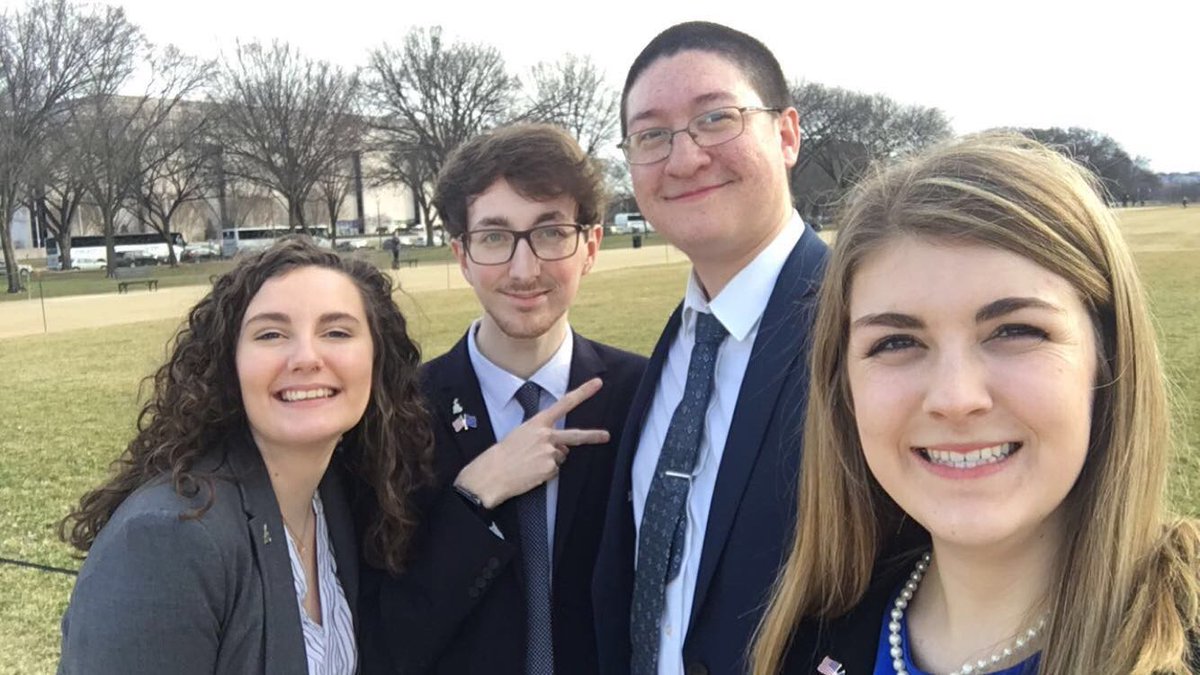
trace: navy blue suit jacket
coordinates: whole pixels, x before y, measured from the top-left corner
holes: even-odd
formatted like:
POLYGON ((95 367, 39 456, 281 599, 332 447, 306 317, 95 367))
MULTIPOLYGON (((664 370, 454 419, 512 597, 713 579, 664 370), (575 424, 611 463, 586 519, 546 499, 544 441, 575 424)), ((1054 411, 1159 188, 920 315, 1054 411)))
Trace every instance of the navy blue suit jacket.
MULTIPOLYGON (((508 500, 493 512, 504 539, 498 538, 451 487, 460 469, 497 442, 464 336, 453 349, 422 367, 423 390, 434 418, 436 487, 420 496, 421 524, 413 544, 409 566, 399 578, 368 567, 363 574, 362 659, 364 673, 463 675, 525 675, 525 581, 519 564, 521 543, 516 500, 508 500), (453 428, 455 402, 477 418, 477 427, 457 433, 453 428)), ((597 659, 590 586, 614 465, 616 442, 621 437, 630 399, 647 359, 575 335, 568 387, 573 389, 596 376, 605 382, 600 391, 566 415, 567 428, 607 428, 613 440, 602 445, 574 447, 560 470, 555 528, 552 602, 555 673, 574 675, 596 673, 597 659)))
MULTIPOLYGON (((687 637, 683 646, 687 673, 744 674, 746 647, 763 611, 793 526, 803 415, 807 392, 808 332, 828 248, 807 226, 782 268, 756 336, 727 439, 711 505, 687 637)), ((631 469, 647 410, 654 395, 670 345, 681 325, 681 306, 675 310, 655 348, 634 399, 619 450, 603 537, 592 586, 602 673, 614 675, 630 672, 630 609, 634 575, 635 528, 631 498, 631 469)))

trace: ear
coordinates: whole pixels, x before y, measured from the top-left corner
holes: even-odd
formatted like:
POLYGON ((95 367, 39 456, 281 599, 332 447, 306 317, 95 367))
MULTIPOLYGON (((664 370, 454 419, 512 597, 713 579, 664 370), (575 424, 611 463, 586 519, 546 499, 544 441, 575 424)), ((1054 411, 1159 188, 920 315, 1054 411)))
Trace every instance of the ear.
POLYGON ((594 225, 585 230, 588 236, 584 243, 585 247, 585 259, 583 267, 582 274, 586 275, 593 268, 600 247, 603 236, 603 226, 599 225, 594 225))
POLYGON ((788 107, 779 116, 781 148, 786 167, 791 168, 797 163, 801 140, 798 113, 794 107, 788 107))
POLYGON ((457 237, 450 240, 451 249, 456 258, 460 268, 460 271, 466 281, 472 286, 474 286, 468 258, 462 240, 457 237))

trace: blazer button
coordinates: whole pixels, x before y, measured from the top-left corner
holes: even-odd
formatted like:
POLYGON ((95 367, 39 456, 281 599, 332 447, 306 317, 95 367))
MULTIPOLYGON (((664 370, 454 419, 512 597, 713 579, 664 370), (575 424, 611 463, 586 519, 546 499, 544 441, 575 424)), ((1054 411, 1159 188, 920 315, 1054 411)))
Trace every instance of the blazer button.
POLYGON ((486 568, 481 572, 481 576, 485 579, 492 580, 495 574, 491 568, 486 568))
POLYGON ((468 591, 468 596, 473 599, 478 598, 480 594, 479 589, 475 587, 471 587, 468 591))
POLYGON ((709 669, 702 663, 694 662, 687 665, 686 670, 686 675, 709 675, 709 669))
POLYGON ((475 582, 475 587, 481 590, 487 587, 488 581, 484 578, 477 578, 475 582))
POLYGON ((500 560, 496 557, 491 557, 487 563, 488 567, 494 570, 500 568, 500 560))

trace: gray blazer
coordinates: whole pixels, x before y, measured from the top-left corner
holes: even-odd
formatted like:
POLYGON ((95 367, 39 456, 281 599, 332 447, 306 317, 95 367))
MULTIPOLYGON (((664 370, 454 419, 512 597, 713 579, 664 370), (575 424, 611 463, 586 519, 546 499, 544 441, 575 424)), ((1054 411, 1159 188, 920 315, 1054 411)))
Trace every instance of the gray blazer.
MULTIPOLYGON (((215 467, 215 498, 212 506, 201 518, 180 520, 180 515, 204 503, 205 488, 194 498, 179 497, 168 480, 156 480, 137 489, 119 507, 97 537, 83 565, 62 623, 62 655, 58 674, 275 674, 298 675, 307 672, 305 647, 281 513, 260 455, 247 433, 203 463, 215 467)), ((357 625, 358 570, 356 541, 348 501, 339 473, 340 459, 336 456, 319 487, 343 590, 357 625)))

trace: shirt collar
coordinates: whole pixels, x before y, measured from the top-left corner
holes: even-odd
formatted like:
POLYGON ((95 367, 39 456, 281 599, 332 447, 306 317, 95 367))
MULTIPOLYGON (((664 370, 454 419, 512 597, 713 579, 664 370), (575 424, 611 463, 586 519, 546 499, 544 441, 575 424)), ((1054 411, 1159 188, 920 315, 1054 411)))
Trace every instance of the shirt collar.
MULTIPOLYGON (((516 392, 526 381, 507 371, 484 356, 477 345, 476 334, 479 324, 477 319, 468 330, 468 349, 470 361, 475 372, 485 399, 495 402, 503 406, 515 397, 516 392)), ((548 361, 527 380, 537 384, 557 401, 565 395, 569 382, 570 367, 573 356, 573 333, 569 328, 561 344, 548 361)))
POLYGON ((805 225, 797 212, 793 210, 791 218, 771 242, 748 264, 738 272, 711 302, 707 299, 694 269, 689 276, 683 304, 682 329, 689 336, 694 335, 696 314, 700 312, 711 312, 721 323, 733 338, 741 342, 749 336, 763 316, 779 274, 788 257, 804 232, 805 225))

